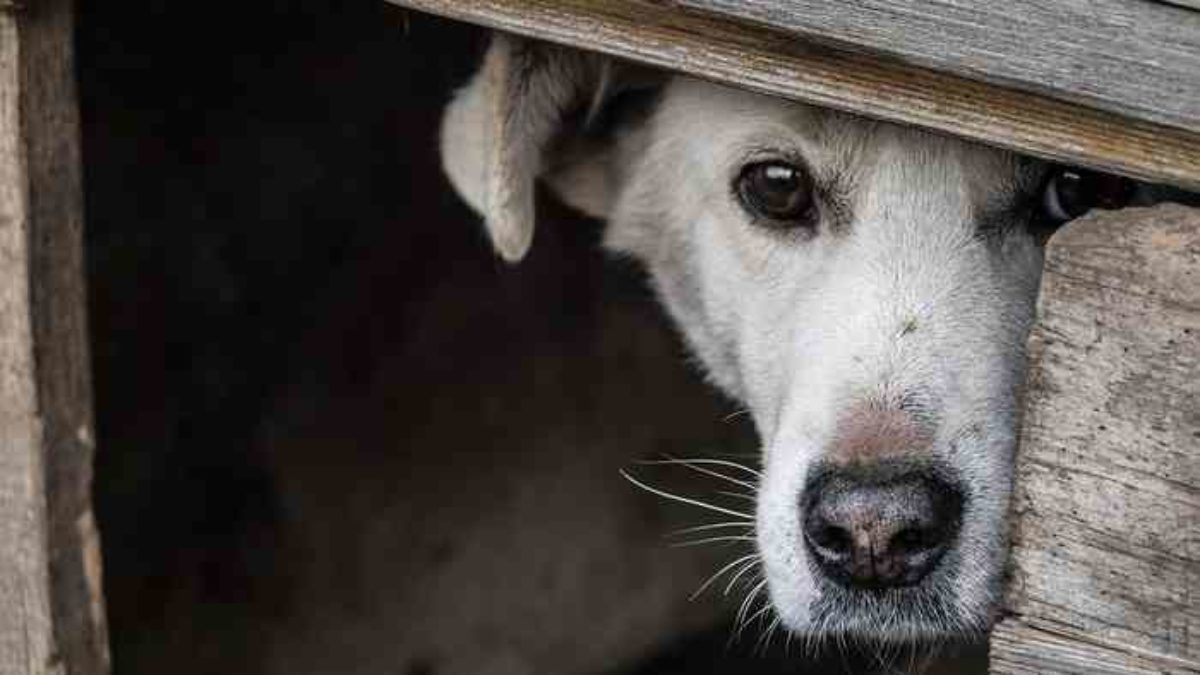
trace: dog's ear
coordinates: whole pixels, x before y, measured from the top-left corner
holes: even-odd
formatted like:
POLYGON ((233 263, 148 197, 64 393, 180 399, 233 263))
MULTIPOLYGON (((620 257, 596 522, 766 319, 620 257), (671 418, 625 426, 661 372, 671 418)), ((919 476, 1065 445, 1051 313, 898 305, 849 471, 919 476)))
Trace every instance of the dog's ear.
POLYGON ((466 202, 484 217, 486 227, 497 253, 508 262, 520 261, 532 243, 535 219, 534 189, 537 178, 543 176, 566 202, 593 216, 604 216, 615 194, 610 163, 614 162, 610 128, 617 117, 608 107, 623 93, 633 89, 646 90, 649 77, 634 67, 622 65, 601 56, 497 32, 478 72, 450 103, 444 115, 441 133, 442 163, 453 185, 466 202), (624 86, 618 79, 635 83, 633 87, 624 86), (626 73, 640 73, 635 77, 624 77, 626 73))

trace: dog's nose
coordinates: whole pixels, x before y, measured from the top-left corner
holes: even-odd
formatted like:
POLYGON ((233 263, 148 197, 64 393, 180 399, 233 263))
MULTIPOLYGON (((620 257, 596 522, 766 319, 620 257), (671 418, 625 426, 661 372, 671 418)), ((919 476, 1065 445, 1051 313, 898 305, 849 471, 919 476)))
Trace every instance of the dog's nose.
POLYGON ((824 573, 836 582, 849 587, 882 589, 916 584, 932 571, 957 534, 962 508, 962 498, 952 486, 929 473, 911 472, 882 479, 863 478, 847 473, 832 473, 808 487, 802 505, 805 509, 803 530, 807 546, 824 573))

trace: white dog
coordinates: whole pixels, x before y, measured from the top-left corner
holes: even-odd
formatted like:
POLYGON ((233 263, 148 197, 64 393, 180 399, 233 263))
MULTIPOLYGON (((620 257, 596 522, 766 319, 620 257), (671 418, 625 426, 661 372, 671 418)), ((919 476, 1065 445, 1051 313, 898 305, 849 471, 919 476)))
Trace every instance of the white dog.
POLYGON ((458 192, 482 214, 499 255, 518 261, 532 244, 534 181, 542 177, 566 202, 607 221, 606 247, 644 262, 654 287, 713 382, 748 408, 762 440, 762 469, 752 527, 772 608, 785 628, 808 635, 853 635, 898 640, 977 634, 989 627, 997 604, 1006 552, 1006 527, 1024 346, 1039 283, 1042 251, 1031 224, 1073 216, 1087 198, 1085 173, 1059 173, 1041 162, 965 141, 715 85, 682 76, 656 75, 593 55, 498 35, 477 75, 446 110, 442 138, 444 164, 458 192))

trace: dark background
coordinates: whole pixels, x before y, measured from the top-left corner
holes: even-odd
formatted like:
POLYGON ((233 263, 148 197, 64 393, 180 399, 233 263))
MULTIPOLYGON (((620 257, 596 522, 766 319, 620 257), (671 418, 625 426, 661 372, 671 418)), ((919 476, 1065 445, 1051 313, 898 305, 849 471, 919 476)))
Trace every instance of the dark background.
MULTIPOLYGON (((457 652, 489 653, 495 633, 456 632, 479 616, 497 617, 488 626, 537 623, 537 609, 486 605, 468 589, 430 606, 405 589, 427 583, 422 575, 476 555, 476 514, 528 510, 543 517, 504 520, 500 540, 534 553, 543 521, 548 537, 539 566, 561 558, 562 532, 607 531, 605 551, 580 579, 612 579, 613 598, 636 597, 640 574, 649 594, 677 575, 676 597, 713 568, 711 554, 670 552, 660 535, 676 517, 620 481, 615 469, 638 459, 717 445, 723 453, 752 452, 753 439, 745 421, 724 421, 736 408, 701 384, 632 264, 605 260, 597 248, 598 227, 547 203, 531 259, 513 270, 496 263, 474 218, 454 196, 437 167, 437 121, 450 92, 470 74, 486 42, 483 31, 372 2, 292 1, 241 3, 130 0, 79 3, 78 56, 85 164, 88 279, 99 447, 95 496, 104 545, 106 590, 116 673, 464 672, 457 652), (565 513, 539 491, 558 484, 577 491, 580 512, 565 513), (609 449, 588 453, 579 473, 549 462, 595 443, 609 449), (438 538, 423 523, 440 519, 453 534, 438 538), (628 540, 639 547, 614 551, 611 542, 628 540)), ((602 669, 622 673, 778 673, 805 669, 794 650, 755 654, 754 638, 728 644, 734 600, 669 606, 646 623, 645 638, 602 669)), ((601 639, 594 615, 565 617, 554 640, 542 627, 504 641, 506 655, 555 648, 531 658, 541 672, 569 672, 545 665, 601 639)), ((870 658, 828 656, 816 672, 864 672, 870 658)), ((596 593, 563 581, 546 592, 565 608, 596 593)), ((495 566, 513 560, 500 545, 495 566)))

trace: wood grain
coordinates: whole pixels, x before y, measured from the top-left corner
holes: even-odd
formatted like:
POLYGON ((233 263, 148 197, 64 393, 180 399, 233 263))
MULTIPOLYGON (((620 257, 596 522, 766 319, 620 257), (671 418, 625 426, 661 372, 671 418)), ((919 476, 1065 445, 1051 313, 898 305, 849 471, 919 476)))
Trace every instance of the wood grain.
POLYGON ((43 673, 102 674, 108 669, 98 538, 90 506, 92 422, 82 265, 82 206, 77 114, 73 80, 71 3, 67 0, 48 0, 15 13, 0 13, 0 542, 0 673, 43 673))
POLYGON ((749 21, 799 37, 867 50, 907 62, 1076 102, 1142 120, 1153 121, 1185 129, 1200 129, 1200 14, 1184 8, 1146 0, 924 0, 850 0, 834 3, 821 0, 675 0, 674 5, 728 20, 749 21))
POLYGON ((996 629, 992 647, 993 673, 1159 672, 1200 673, 1200 210, 1174 205, 1099 214, 1074 222, 1050 240, 1037 323, 1030 340, 1031 360, 1014 504, 1013 565, 1007 604, 1012 615, 996 629))
POLYGON ((1144 179, 1200 189, 1200 125, 1187 130, 1142 121, 1095 108, 995 85, 892 60, 817 45, 796 34, 682 9, 679 4, 630 0, 390 0, 398 4, 525 35, 618 56, 778 96, 800 100, 891 121, 915 125, 995 145, 1047 159, 1108 170, 1144 179))
POLYGON ((0 13, 0 542, 0 605, 6 609, 0 612, 0 673, 40 673, 54 651, 51 626, 47 553, 44 543, 45 522, 39 424, 36 419, 34 378, 32 367, 32 330, 28 304, 28 236, 20 124, 18 32, 15 17, 0 13))

